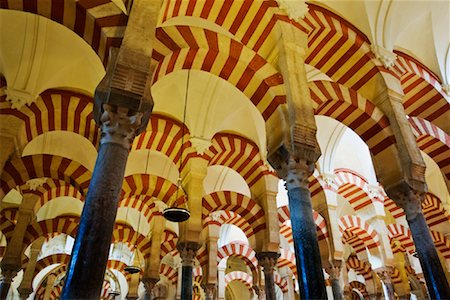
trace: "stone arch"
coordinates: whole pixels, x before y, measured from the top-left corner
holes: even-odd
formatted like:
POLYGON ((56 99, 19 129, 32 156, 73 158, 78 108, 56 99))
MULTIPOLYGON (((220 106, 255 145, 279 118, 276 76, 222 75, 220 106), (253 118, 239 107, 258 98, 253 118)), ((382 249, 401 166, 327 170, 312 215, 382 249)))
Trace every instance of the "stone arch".
POLYGON ((340 218, 338 225, 340 231, 343 236, 344 242, 351 241, 349 237, 354 237, 362 242, 365 248, 374 255, 379 256, 380 254, 379 248, 380 244, 378 233, 373 229, 371 225, 367 223, 358 216, 351 216, 347 215, 340 218), (351 235, 349 236, 345 236, 344 233, 347 232, 351 235))
POLYGON ((294 276, 297 277, 297 271, 296 264, 295 255, 292 251, 284 249, 280 249, 280 256, 277 263, 278 269, 282 269, 284 267, 288 267, 291 271, 294 276))
POLYGON ((224 279, 225 281, 225 286, 226 286, 231 282, 235 280, 243 283, 248 289, 251 294, 253 294, 253 290, 252 288, 253 284, 253 280, 252 276, 244 272, 240 271, 233 271, 226 274, 224 279))
POLYGON ((412 254, 415 250, 415 248, 410 230, 406 227, 400 224, 389 224, 387 227, 388 231, 388 235, 393 253, 404 250, 412 254), (401 248, 397 246, 395 241, 401 244, 401 248))
POLYGON ((225 245, 218 249, 217 254, 217 263, 220 263, 224 259, 233 256, 237 257, 243 260, 246 265, 250 268, 252 274, 257 274, 258 266, 258 262, 256 256, 256 252, 251 248, 249 246, 238 243, 231 243, 226 245, 225 245))
POLYGON ((93 13, 100 5, 105 5, 104 1, 100 2, 78 1, 69 0, 62 8, 58 0, 31 2, 23 0, 13 6, 9 7, 8 1, 4 1, 0 3, 0 8, 8 8, 36 14, 45 17, 63 25, 74 32, 89 44, 106 66, 110 47, 119 47, 123 38, 124 30, 105 30, 110 27, 122 27, 126 26, 128 18, 124 12, 111 1, 105 2, 109 7, 107 16, 97 17, 93 13), (91 34, 84 34, 87 29, 91 34), (90 27, 90 22, 93 22, 93 28, 90 27))
POLYGON ((365 178, 355 172, 349 170, 339 169, 335 171, 336 178, 335 180, 337 187, 338 185, 337 193, 344 197, 349 203, 356 212, 370 205, 372 205, 372 201, 377 199, 372 199, 369 195, 369 189, 367 181, 365 178))
POLYGON ((1 185, 0 198, 3 198, 9 191, 17 186, 21 186, 31 179, 45 177, 62 180, 78 189, 82 195, 86 195, 92 173, 79 163, 63 157, 45 154, 21 157, 21 158, 10 161, 6 164, 2 174, 0 183, 1 185))

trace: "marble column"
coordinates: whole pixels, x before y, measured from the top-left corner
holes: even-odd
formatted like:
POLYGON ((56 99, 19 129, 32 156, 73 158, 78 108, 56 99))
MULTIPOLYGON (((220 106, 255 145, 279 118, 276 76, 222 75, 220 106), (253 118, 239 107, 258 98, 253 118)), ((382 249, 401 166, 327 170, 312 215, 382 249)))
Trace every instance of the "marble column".
POLYGON ((5 300, 8 295, 9 290, 13 279, 17 274, 17 270, 2 269, 2 273, 0 279, 0 298, 1 300, 5 300))
POLYGON ((329 279, 331 283, 331 286, 334 300, 341 300, 343 299, 343 295, 342 290, 340 284, 340 271, 342 263, 341 261, 335 260, 334 260, 332 264, 325 268, 325 270, 329 276, 329 279))
POLYGON ((393 267, 391 266, 386 266, 382 268, 375 271, 377 275, 381 281, 383 286, 384 286, 383 291, 386 300, 394 300, 396 299, 395 294, 394 287, 391 280, 391 276, 393 273, 393 267))
POLYGON ((388 194, 396 203, 396 204, 404 209, 406 217, 413 239, 418 256, 427 286, 429 295, 431 299, 450 299, 450 288, 440 261, 425 218, 422 211, 421 204, 424 198, 424 193, 415 191, 405 184, 401 184, 386 190, 388 194))
POLYGON ((292 230, 295 252, 297 272, 298 272, 300 295, 301 299, 327 299, 325 286, 325 282, 322 269, 320 253, 315 225, 312 212, 311 195, 308 186, 308 178, 313 169, 313 164, 309 164, 302 160, 297 163, 294 159, 290 159, 288 167, 289 168, 286 180, 286 186, 288 193, 292 230))
POLYGON ((111 238, 115 221, 125 168, 127 161, 129 150, 137 128, 141 125, 142 113, 133 113, 128 109, 104 104, 101 120, 102 139, 94 170, 80 220, 80 224, 74 244, 61 299, 85 299, 98 298, 101 292, 111 242, 111 238))
POLYGON ((200 247, 200 245, 194 242, 180 242, 177 246, 178 250, 180 254, 182 266, 181 287, 181 300, 192 300, 193 292, 193 269, 195 257, 197 252, 200 247))
POLYGON ((275 284, 274 279, 274 269, 277 264, 277 261, 280 255, 279 253, 275 252, 258 252, 256 255, 259 265, 262 267, 264 275, 266 300, 276 300, 275 284))
POLYGON ((216 300, 217 298, 217 284, 211 283, 205 283, 207 284, 203 284, 202 287, 205 293, 205 299, 208 300, 216 300))

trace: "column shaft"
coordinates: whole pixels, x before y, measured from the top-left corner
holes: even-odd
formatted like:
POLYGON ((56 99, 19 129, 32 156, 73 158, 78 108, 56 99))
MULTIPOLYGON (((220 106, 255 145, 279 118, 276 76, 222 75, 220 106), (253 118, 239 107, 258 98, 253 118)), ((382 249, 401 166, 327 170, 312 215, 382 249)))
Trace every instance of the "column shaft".
POLYGON ((450 289, 443 268, 441 264, 424 216, 423 213, 419 213, 412 219, 408 219, 408 222, 420 262, 431 299, 450 299, 450 289))
POLYGON ((128 149, 119 144, 107 143, 100 146, 99 152, 80 220, 80 224, 74 244, 61 299, 85 299, 98 298, 100 295, 107 263, 112 234, 117 211, 119 197, 128 155, 128 149))
POLYGON ((191 265, 183 265, 182 268, 182 273, 181 294, 181 300, 192 300, 193 290, 193 278, 192 274, 193 270, 193 266, 191 265))
POLYGON ((296 261, 299 283, 300 295, 301 299, 327 299, 325 287, 325 282, 322 269, 321 262, 320 252, 317 239, 316 226, 313 219, 310 190, 304 187, 297 187, 288 189, 289 204, 296 261))
POLYGON ((341 288, 339 283, 339 279, 337 278, 333 278, 335 279, 331 279, 331 284, 333 295, 334 300, 341 300, 343 299, 342 294, 341 288))
POLYGON ((0 283, 0 300, 5 300, 8 294, 10 288, 11 282, 5 281, 6 280, 1 280, 0 283))

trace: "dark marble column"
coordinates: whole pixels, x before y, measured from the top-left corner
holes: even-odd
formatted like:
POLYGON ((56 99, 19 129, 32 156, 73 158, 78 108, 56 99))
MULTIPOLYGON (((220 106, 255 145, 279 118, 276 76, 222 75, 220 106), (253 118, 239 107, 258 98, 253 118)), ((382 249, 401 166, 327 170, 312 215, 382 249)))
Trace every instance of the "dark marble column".
POLYGON ((338 260, 334 260, 329 266, 325 268, 325 270, 329 276, 329 277, 331 284, 333 295, 334 300, 341 300, 343 299, 343 295, 341 287, 339 282, 341 265, 342 265, 342 262, 338 260))
POLYGON ((217 298, 217 285, 213 283, 205 283, 207 284, 203 284, 202 287, 205 293, 205 299, 208 300, 216 300, 217 298))
POLYGON ((0 280, 0 300, 5 300, 8 294, 12 280, 16 276, 17 272, 16 270, 10 270, 2 266, 2 272, 0 280))
POLYGON ((275 284, 274 279, 274 269, 277 264, 277 261, 280 255, 279 253, 273 252, 258 252, 256 255, 260 266, 262 267, 264 275, 265 289, 266 300, 276 300, 275 284))
POLYGON ((179 251, 182 262, 181 295, 181 300, 192 300, 193 292, 193 272, 194 260, 196 256, 197 251, 200 247, 200 245, 194 242, 181 242, 176 246, 179 251))
POLYGON ((288 173, 286 179, 286 186, 288 193, 291 222, 299 284, 300 296, 301 299, 327 299, 326 291, 316 230, 312 212, 311 195, 308 186, 308 178, 314 166, 303 161, 297 162, 291 158, 288 167, 288 173))
POLYGON ((387 190, 388 194, 398 205, 404 209, 406 217, 413 239, 418 256, 427 286, 429 295, 431 299, 450 299, 450 288, 440 261, 426 221, 421 208, 421 203, 424 198, 424 194, 413 190, 404 184, 402 184, 387 190))

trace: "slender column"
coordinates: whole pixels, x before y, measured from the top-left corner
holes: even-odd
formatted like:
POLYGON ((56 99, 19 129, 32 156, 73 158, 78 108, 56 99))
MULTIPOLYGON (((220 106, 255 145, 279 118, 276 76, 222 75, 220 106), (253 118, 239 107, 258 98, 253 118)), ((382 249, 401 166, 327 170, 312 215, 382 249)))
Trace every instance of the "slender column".
POLYGON ((220 300, 224 300, 225 298, 225 268, 219 267, 218 268, 218 299, 220 300))
POLYGON ((391 276, 393 273, 393 267, 391 266, 386 266, 375 271, 377 275, 380 279, 384 287, 383 290, 384 295, 385 293, 385 299, 394 300, 396 299, 393 285, 391 280, 391 276))
POLYGON ((340 278, 340 271, 342 262, 338 260, 334 260, 332 264, 325 268, 325 270, 329 276, 329 279, 331 283, 331 286, 334 300, 342 300, 343 296, 339 280, 340 278))
POLYGON ((2 272, 0 280, 0 298, 1 300, 5 300, 8 295, 9 290, 13 279, 17 274, 17 272, 18 271, 5 269, 4 271, 2 268, 2 272))
POLYGON ((178 243, 177 247, 179 251, 182 262, 182 267, 181 290, 181 300, 192 300, 193 290, 193 271, 194 261, 197 252, 200 247, 200 245, 196 243, 192 242, 181 242, 183 243, 178 243))
MULTIPOLYGON (((151 294, 152 290, 155 285, 159 280, 160 253, 161 249, 161 245, 164 241, 163 240, 163 236, 165 228, 165 221, 164 217, 160 214, 155 214, 153 218, 154 220, 152 230, 152 235, 151 237, 152 241, 149 258, 145 261, 145 270, 142 281, 143 281, 146 291, 145 299, 152 299, 151 294)), ((156 202, 158 208, 160 208, 160 212, 164 211, 159 201, 156 202)))
POLYGON ((295 288, 294 286, 293 275, 289 272, 284 273, 286 274, 282 274, 282 278, 287 281, 287 287, 288 291, 287 292, 283 294, 283 300, 286 300, 295 299, 295 288))
POLYGON ((24 273, 22 281, 18 289, 21 299, 27 299, 32 292, 33 292, 32 283, 34 275, 37 260, 41 250, 44 239, 40 238, 32 244, 30 251, 30 256, 24 273))
POLYGON ((211 283, 206 283, 208 284, 203 284, 202 287, 205 293, 205 299, 208 300, 214 300, 218 298, 216 298, 217 292, 217 284, 211 283))
POLYGON ((415 246, 422 269, 424 275, 428 290, 431 299, 450 299, 450 288, 440 261, 426 221, 422 211, 421 204, 424 198, 424 194, 420 192, 415 191, 405 184, 400 184, 387 190, 389 196, 395 201, 397 205, 403 208, 405 212, 407 221, 411 231, 415 246))
POLYGON ((101 292, 109 251, 122 183, 130 145, 139 125, 142 114, 129 115, 128 109, 104 105, 104 112, 102 116, 102 137, 99 152, 80 220, 80 224, 74 244, 61 299, 83 299, 98 298, 101 292))
POLYGON ((267 300, 275 300, 276 298, 275 288, 274 275, 274 269, 277 263, 278 257, 279 259, 280 254, 276 252, 257 252, 256 256, 260 265, 262 266, 264 275, 265 285, 265 292, 267 300))
POLYGON ((299 282, 300 295, 302 299, 327 299, 325 287, 325 282, 322 270, 320 252, 317 239, 316 226, 314 222, 312 211, 311 196, 308 186, 308 178, 313 169, 313 165, 309 164, 304 161, 297 162, 291 158, 289 165, 289 170, 286 179, 286 187, 288 191, 290 213, 296 260, 299 282))

